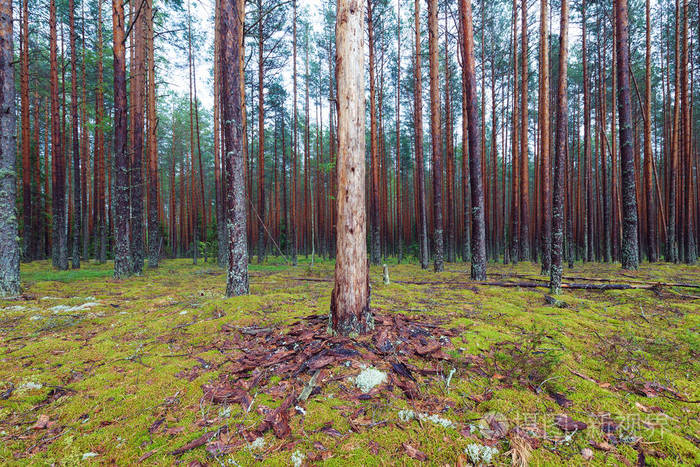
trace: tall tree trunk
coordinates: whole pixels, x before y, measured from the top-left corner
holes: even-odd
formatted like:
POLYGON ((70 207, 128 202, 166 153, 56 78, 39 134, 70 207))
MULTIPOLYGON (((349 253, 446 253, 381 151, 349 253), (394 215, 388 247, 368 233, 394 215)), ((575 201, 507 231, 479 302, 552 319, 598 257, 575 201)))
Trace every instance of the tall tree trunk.
POLYGON ((144 257, 143 218, 143 166, 144 144, 144 121, 145 81, 146 71, 145 66, 146 44, 145 40, 146 16, 143 10, 143 1, 132 6, 133 31, 134 62, 133 66, 134 75, 130 77, 131 85, 134 89, 132 96, 135 101, 131 105, 133 113, 131 133, 133 144, 131 155, 131 244, 132 266, 134 273, 139 274, 143 271, 144 257))
POLYGON ((681 86, 682 120, 683 124, 682 133, 682 151, 685 186, 683 190, 685 194, 682 199, 685 204, 682 208, 685 212, 684 227, 684 240, 685 262, 693 265, 697 260, 693 215, 694 208, 692 159, 693 159, 691 140, 692 122, 692 103, 688 88, 688 73, 689 59, 688 0, 683 0, 683 12, 682 39, 683 43, 681 65, 681 86))
POLYGON ((292 27, 293 25, 293 105, 292 152, 292 163, 293 167, 291 185, 291 214, 289 235, 290 241, 290 253, 293 265, 297 264, 297 188, 297 151, 298 147, 297 136, 298 119, 297 110, 297 29, 296 25, 297 21, 297 7, 296 0, 292 0, 293 8, 292 27))
POLYGON ((637 210, 635 174, 630 89, 628 37, 628 19, 627 0, 615 0, 615 20, 617 48, 618 102, 619 109, 621 162, 622 170, 621 178, 624 213, 623 224, 622 253, 621 257, 623 269, 637 270, 638 266, 637 210))
POLYGON ((419 220, 418 224, 420 249, 420 261, 422 269, 427 269, 429 261, 427 213, 425 186, 425 171, 423 157, 423 119, 421 61, 420 16, 420 0, 414 0, 415 42, 414 87, 414 118, 416 174, 418 209, 417 216, 419 220))
MULTIPOLYGON (((15 79, 13 65, 14 56, 13 45, 12 0, 0 0, 0 297, 8 297, 18 295, 20 291, 20 247, 18 239, 18 227, 16 213, 17 176, 15 171, 16 153, 15 104, 15 79)), ((52 27, 55 41, 55 5, 52 0, 52 27)))
POLYGON ((518 78, 519 74, 518 65, 519 60, 517 39, 518 35, 518 4, 517 0, 513 0, 513 93, 513 97, 511 155, 512 174, 511 179, 511 196, 512 200, 511 205, 511 260, 515 265, 523 257, 521 253, 521 208, 520 183, 521 172, 519 150, 520 146, 519 129, 521 124, 519 114, 519 110, 520 106, 518 104, 520 83, 518 78))
POLYGON ((214 88, 213 92, 214 100, 214 109, 213 113, 214 123, 213 133, 214 139, 214 166, 216 214, 217 234, 217 262, 220 267, 224 267, 227 263, 227 251, 225 217, 225 210, 222 187, 223 183, 222 176, 222 160, 225 160, 225 155, 220 149, 221 139, 220 131, 222 127, 220 115, 221 105, 221 68, 220 64, 221 30, 220 7, 220 0, 216 0, 215 21, 215 34, 214 45, 215 49, 214 58, 214 88))
POLYGON ((652 103, 651 78, 651 23, 650 0, 646 0, 645 5, 646 29, 645 43, 646 47, 645 66, 645 93, 644 122, 644 177, 647 227, 646 238, 647 257, 650 262, 656 262, 658 259, 656 243, 657 239, 656 231, 657 219, 652 186, 652 167, 653 159, 651 133, 651 107, 652 103))
MULTIPOLYGON (((446 164, 446 184, 445 188, 446 194, 445 206, 446 220, 446 232, 444 237, 446 241, 446 254, 448 262, 455 262, 455 247, 454 190, 454 183, 455 175, 453 131, 452 129, 453 117, 451 95, 449 52, 449 44, 447 31, 445 35, 445 62, 444 66, 445 70, 445 138, 446 142, 445 146, 446 164)), ((448 26, 448 11, 445 7, 445 27, 446 31, 448 26)))
POLYGON ((230 297, 247 294, 249 289, 248 276, 248 255, 246 235, 246 221, 244 165, 242 113, 241 106, 242 99, 240 82, 243 78, 240 67, 243 33, 244 2, 240 0, 221 0, 221 29, 220 60, 223 96, 224 138, 226 147, 225 178, 226 218, 229 256, 226 295, 230 297))
POLYGON ((31 227, 32 223, 31 177, 30 152, 30 130, 29 75, 29 57, 28 0, 22 0, 22 20, 20 28, 20 61, 21 65, 20 80, 21 143, 22 163, 22 202, 23 226, 22 232, 23 244, 23 260, 33 260, 35 255, 31 242, 32 231, 31 227))
POLYGON ((556 128, 554 166, 553 204, 552 223, 552 262, 550 270, 550 291, 554 294, 560 294, 563 268, 564 222, 564 200, 565 156, 567 147, 568 106, 567 101, 568 41, 568 0, 562 0, 560 29, 559 79, 558 83, 556 113, 556 128))
POLYGON ((374 39, 373 16, 373 4, 372 0, 367 0, 367 18, 369 62, 370 114, 371 179, 370 188, 370 220, 371 228, 370 243, 371 247, 370 252, 370 260, 372 265, 378 265, 381 260, 380 227, 380 208, 379 191, 380 185, 377 132, 376 97, 375 74, 374 39))
POLYGON ((102 30, 102 0, 98 0, 97 5, 98 11, 96 28, 97 26, 97 86, 95 90, 95 132, 94 143, 95 147, 94 152, 95 161, 94 168, 95 174, 94 174, 96 190, 96 204, 97 224, 96 229, 99 236, 98 240, 99 248, 96 255, 100 265, 106 261, 107 243, 106 209, 105 202, 105 174, 106 166, 105 164, 103 118, 104 110, 103 81, 103 53, 102 30))
POLYGON ((127 151, 127 114, 125 42, 124 23, 124 7, 123 0, 112 0, 113 32, 114 95, 114 154, 115 188, 114 253, 114 278, 119 279, 127 277, 132 273, 130 245, 129 178, 129 155, 127 151))
POLYGON ((584 261, 593 261, 593 206, 592 183, 591 141, 590 130, 590 100, 587 52, 586 4, 585 0, 582 0, 582 49, 583 71, 583 97, 584 101, 583 105, 584 133, 584 175, 583 179, 584 189, 583 217, 584 227, 584 261))
POLYGON ((430 78, 431 146, 433 169, 433 221, 434 269, 436 273, 444 270, 443 257, 443 202, 442 198, 443 168, 441 145, 440 102, 439 85, 438 38, 437 0, 428 0, 429 59, 430 78))
POLYGON ((397 0, 397 63, 396 86, 396 141, 395 145, 396 155, 395 197, 396 222, 395 224, 396 238, 398 249, 397 262, 401 264, 403 257, 403 241, 401 228, 402 224, 401 219, 402 213, 401 190, 402 183, 401 170, 401 152, 400 129, 400 112, 401 68, 401 9, 400 0, 397 0))
POLYGON ((74 0, 69 0, 69 37, 71 53, 70 63, 71 71, 71 101, 70 105, 72 137, 73 175, 73 224, 72 259, 72 268, 76 269, 80 268, 81 219, 81 198, 80 181, 81 177, 80 166, 80 152, 79 129, 76 57, 77 56, 74 17, 74 11, 75 9, 74 0))
POLYGON ((257 257, 259 265, 264 261, 265 249, 265 209, 264 160, 265 139, 264 118, 264 94, 263 71, 264 62, 263 51, 263 9, 261 0, 257 0, 258 15, 258 135, 259 139, 258 146, 258 205, 257 214, 259 227, 258 232, 257 257))
POLYGON ((521 52, 522 56, 521 63, 522 70, 521 75, 522 84, 521 89, 521 109, 520 113, 521 121, 520 130, 521 142, 520 153, 521 158, 520 167, 521 171, 520 178, 521 216, 520 229, 521 253, 522 259, 528 261, 531 259, 530 245, 530 222, 529 187, 529 165, 528 126, 529 122, 528 101, 528 86, 529 72, 527 55, 528 51, 527 14, 527 0, 522 0, 521 20, 522 24, 521 39, 522 39, 521 52))
POLYGON ((551 266, 551 248, 552 222, 550 176, 551 171, 550 150, 549 73, 548 22, 548 5, 547 0, 541 0, 540 7, 540 46, 539 109, 539 122, 538 126, 540 135, 539 148, 539 156, 542 169, 541 176, 541 209, 542 215, 541 234, 541 246, 542 266, 541 271, 543 275, 548 274, 551 266))
POLYGON ((338 194, 337 249, 336 253, 335 282, 331 298, 329 322, 329 330, 333 333, 344 335, 367 333, 375 326, 370 306, 369 268, 367 263, 365 193, 365 120, 364 83, 364 48, 363 43, 364 25, 362 8, 348 0, 338 0, 336 32, 338 103, 338 126, 339 148, 337 160, 338 194))
POLYGON ((468 123, 468 137, 472 214, 471 251, 471 279, 476 280, 486 280, 486 256, 483 183, 482 175, 482 162, 480 124, 481 126, 476 91, 476 85, 471 0, 460 0, 461 21, 463 26, 464 61, 463 74, 466 90, 466 108, 468 123))
POLYGON ((60 105, 58 93, 57 35, 56 5, 55 0, 50 0, 50 80, 51 106, 51 132, 53 188, 52 193, 53 246, 52 255, 54 268, 65 271, 68 267, 68 255, 66 214, 65 157, 63 150, 60 114, 60 105))
MULTIPOLYGON (((158 266, 162 239, 161 239, 159 211, 158 157, 157 138, 156 85, 154 43, 154 32, 152 0, 145 0, 145 16, 146 40, 148 71, 147 126, 148 131, 147 146, 148 175, 149 179, 148 186, 148 266, 154 268, 158 266)), ((218 101, 214 104, 218 106, 218 101)))

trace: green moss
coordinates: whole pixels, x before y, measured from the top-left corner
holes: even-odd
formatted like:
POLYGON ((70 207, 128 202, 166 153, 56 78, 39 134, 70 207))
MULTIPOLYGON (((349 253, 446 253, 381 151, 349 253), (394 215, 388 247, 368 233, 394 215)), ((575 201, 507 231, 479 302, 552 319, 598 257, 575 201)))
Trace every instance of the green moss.
MULTIPOLYGON (((298 267, 290 267, 280 258, 269 257, 264 264, 250 266, 250 296, 224 298, 225 272, 209 263, 193 266, 190 260, 165 260, 159 268, 120 282, 111 279, 113 265, 84 262, 81 270, 53 271, 48 261, 22 264, 23 285, 30 300, 0 302, 0 393, 10 382, 17 387, 28 380, 43 384, 42 388, 16 392, 0 404, 0 450, 0 458, 26 463, 80 463, 85 452, 98 452, 95 462, 133 464, 143 454, 154 451, 148 462, 171 465, 175 459, 168 453, 205 432, 200 421, 220 418, 222 407, 201 403, 201 385, 227 371, 227 356, 214 346, 226 338, 221 325, 286 325, 308 315, 327 313, 332 282, 304 281, 299 278, 332 278, 334 263, 316 258, 313 268, 302 256, 298 267), (38 448, 30 459, 24 454, 46 433, 28 429, 42 412, 67 430, 53 441, 38 448), (47 398, 54 386, 69 388, 61 397, 47 398), (160 417, 166 420, 153 434, 148 430, 160 417), (166 428, 185 427, 181 433, 167 434, 166 428), (79 310, 88 301, 99 304, 79 310)), ((555 450, 548 440, 532 454, 531 465, 583 464, 580 451, 591 439, 602 440, 598 415, 608 413, 620 420, 634 418, 647 423, 624 428, 624 434, 640 438, 665 458, 646 456, 655 465, 698 464, 700 451, 689 437, 700 431, 694 405, 665 397, 643 397, 633 389, 654 381, 691 400, 698 400, 700 301, 681 296, 698 293, 696 289, 664 289, 661 298, 648 289, 604 292, 567 290, 559 297, 567 308, 548 306, 542 297, 548 290, 477 286, 468 289, 468 264, 448 264, 442 274, 422 270, 415 264, 389 262, 392 284, 382 284, 382 267, 371 267, 372 305, 376 312, 434 316, 445 320, 444 326, 461 329, 448 353, 461 363, 446 393, 443 382, 422 389, 429 399, 451 403, 445 412, 426 411, 457 423, 478 425, 487 412, 499 412, 511 423, 523 424, 529 415, 548 416, 563 412, 591 426, 555 450), (565 395, 573 405, 561 408, 548 394, 551 390, 565 395), (485 360, 486 368, 470 363, 475 354, 485 360), (645 414, 638 406, 659 408, 645 414)), ((356 433, 337 407, 349 405, 336 381, 305 402, 306 416, 294 415, 290 421, 297 443, 291 451, 271 434, 265 434, 265 449, 255 453, 245 447, 218 460, 246 465, 264 460, 268 465, 288 465, 295 449, 307 455, 315 452, 314 442, 320 442, 334 454, 327 465, 400 463, 404 461, 404 441, 426 453, 433 464, 454 463, 469 443, 480 442, 479 434, 466 438, 456 430, 429 423, 399 423, 398 411, 415 408, 395 388, 393 397, 356 403, 367 407, 372 421, 389 421, 356 433), (329 422, 345 436, 339 440, 317 430, 329 422)), ((579 276, 623 280, 700 283, 699 268, 667 264, 643 265, 628 277, 620 276, 619 265, 577 264, 563 276, 579 276)), ((279 401, 259 391, 249 414, 235 404, 217 423, 256 425, 262 418, 255 407, 279 405, 279 401)), ((489 271, 503 275, 502 280, 520 280, 511 273, 539 279, 539 265, 520 262, 516 267, 489 264, 489 271)), ((608 456, 596 450, 591 463, 599 466, 622 457, 635 463, 637 451, 624 443, 608 456)), ((181 455, 181 461, 212 460, 201 447, 181 455)), ((506 440, 497 445, 502 453, 510 449, 506 440)), ((281 378, 272 374, 268 384, 278 384, 281 378)), ((496 462, 508 461, 501 453, 496 462)), ((556 427, 551 436, 562 436, 556 427)))

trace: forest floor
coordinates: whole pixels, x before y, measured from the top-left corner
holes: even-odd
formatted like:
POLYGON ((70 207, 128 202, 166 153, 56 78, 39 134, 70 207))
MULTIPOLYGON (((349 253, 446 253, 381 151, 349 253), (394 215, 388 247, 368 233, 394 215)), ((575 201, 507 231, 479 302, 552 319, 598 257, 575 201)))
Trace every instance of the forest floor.
MULTIPOLYGON (((650 289, 608 290, 566 290, 557 300, 547 299, 547 288, 493 286, 469 282, 468 264, 448 264, 443 274, 423 271, 415 264, 389 264, 391 284, 383 284, 381 267, 371 269, 372 303, 378 327, 373 336, 351 339, 327 336, 325 323, 332 285, 333 263, 326 261, 290 267, 274 257, 262 265, 250 265, 250 296, 224 299, 225 271, 211 264, 192 265, 190 260, 165 260, 158 269, 124 281, 113 281, 111 265, 84 264, 78 271, 55 272, 47 261, 22 265, 24 295, 20 300, 0 301, 0 464, 74 464, 78 463, 227 465, 324 463, 330 465, 467 464, 570 465, 696 465, 700 464, 700 267, 644 263, 638 272, 622 272, 618 265, 580 264, 564 271, 566 283, 685 283, 696 287, 661 286, 650 289)), ((489 265, 489 282, 545 282, 536 263, 489 265)))

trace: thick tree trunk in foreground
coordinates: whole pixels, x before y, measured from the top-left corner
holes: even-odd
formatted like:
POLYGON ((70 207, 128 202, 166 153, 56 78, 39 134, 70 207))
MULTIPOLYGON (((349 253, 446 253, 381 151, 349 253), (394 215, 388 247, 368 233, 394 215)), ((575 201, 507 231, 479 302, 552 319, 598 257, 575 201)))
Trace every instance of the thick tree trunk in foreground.
POLYGON ((486 255, 483 180, 481 175, 482 169, 481 136, 479 129, 481 125, 476 92, 476 84, 471 0, 460 0, 460 11, 463 30, 464 56, 463 77, 466 88, 466 108, 468 123, 468 139, 472 213, 471 252, 471 280, 486 280, 486 255))
POLYGON ((433 221, 434 271, 439 272, 444 270, 443 257, 443 218, 442 181, 443 173, 441 139, 440 108, 439 81, 438 44, 437 0, 428 0, 429 57, 430 81, 431 144, 433 168, 433 221))
POLYGON ((638 259, 637 214, 636 188, 633 138, 630 89, 628 38, 628 19, 627 0, 615 0, 615 18, 617 53, 618 100, 619 112, 619 127, 621 160, 622 172, 621 177, 623 204, 623 232, 621 260, 623 269, 637 270, 639 263, 638 259))
POLYGON ((16 197, 17 175, 15 169, 16 134, 15 121, 15 84, 13 64, 13 47, 12 4, 11 0, 0 0, 0 297, 16 296, 20 291, 20 249, 18 238, 17 214, 15 205, 16 197))
POLYGON ((367 260, 365 190, 365 157, 364 49, 363 44, 364 25, 362 8, 351 0, 338 0, 336 31, 336 42, 337 58, 336 72, 338 91, 338 136, 339 148, 337 158, 337 241, 335 275, 335 283, 331 298, 329 321, 329 332, 344 335, 368 332, 374 325, 370 304, 369 274, 367 260))
POLYGON ((568 115, 567 92, 568 50, 568 0, 562 0, 560 28, 560 47, 559 80, 557 93, 555 149, 554 162, 554 172, 552 230, 552 241, 550 277, 550 289, 553 294, 561 294, 561 284, 563 268, 564 213, 565 161, 567 146, 567 129, 568 115))
POLYGON ((72 255, 72 268, 76 269, 80 268, 81 219, 81 190, 80 181, 81 177, 80 164, 80 152, 78 110, 77 85, 76 58, 76 40, 74 14, 75 7, 74 0, 69 0, 69 26, 71 57, 70 61, 71 73, 71 118, 72 140, 73 172, 73 232, 72 255))
POLYGON ((420 0, 414 0, 415 37, 414 89, 414 126, 416 175, 418 212, 416 213, 418 218, 418 233, 420 249, 420 261, 422 269, 427 269, 429 260, 429 255, 427 229, 427 214, 425 186, 425 173, 423 155, 422 85, 421 68, 420 27, 420 0))
POLYGON ((123 0, 112 0, 113 31, 114 83, 114 163, 115 179, 114 186, 115 190, 114 209, 115 214, 114 225, 114 278, 119 279, 128 277, 132 272, 130 252, 130 235, 129 156, 127 149, 127 120, 126 75, 124 17, 124 9, 123 0))
POLYGON ((224 140, 226 152, 225 163, 225 179, 226 225, 228 242, 229 258, 226 295, 230 297, 247 294, 249 289, 248 278, 248 255, 246 235, 246 220, 245 193, 242 111, 240 56, 242 47, 242 3, 238 0, 222 0, 220 9, 221 33, 222 42, 219 47, 221 55, 220 64, 222 83, 224 127, 224 140))

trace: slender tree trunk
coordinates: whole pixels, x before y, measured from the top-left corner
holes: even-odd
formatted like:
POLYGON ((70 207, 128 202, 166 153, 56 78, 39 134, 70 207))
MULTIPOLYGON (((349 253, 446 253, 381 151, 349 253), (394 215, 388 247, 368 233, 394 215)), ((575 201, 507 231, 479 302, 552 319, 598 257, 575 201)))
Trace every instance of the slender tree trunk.
POLYGON ((567 101, 568 43, 568 0, 562 0, 560 27, 560 38, 559 77, 557 94, 556 117, 556 128, 554 166, 553 207, 552 220, 552 262, 550 272, 550 289, 553 294, 560 294, 563 268, 564 222, 564 189, 565 167, 565 156, 567 147, 568 106, 567 101))
POLYGON ((144 121, 145 86, 146 70, 145 66, 146 44, 145 38, 146 30, 146 15, 143 10, 143 4, 140 2, 132 6, 132 14, 137 16, 131 20, 136 22, 133 26, 134 67, 134 75, 130 77, 131 85, 134 89, 133 96, 135 102, 131 105, 133 113, 131 133, 133 144, 131 155, 131 251, 133 272, 137 274, 142 273, 144 261, 143 214, 143 189, 144 121))
POLYGON ((542 275, 549 274, 551 262, 551 246, 552 224, 550 180, 551 167, 550 156, 550 143, 549 78, 548 20, 548 7, 547 0, 541 0, 540 7, 540 59, 539 116, 539 130, 540 134, 539 151, 540 163, 542 168, 541 189, 542 195, 541 200, 542 220, 541 229, 542 235, 541 239, 542 275))
POLYGON ((400 0, 397 0, 397 63, 396 86, 396 141, 395 145, 396 155, 395 198, 396 221, 395 226, 397 246, 398 246, 397 262, 401 264, 403 257, 403 241, 401 228, 402 224, 401 219, 402 213, 401 190, 402 185, 401 168, 400 114, 401 66, 401 9, 400 0))
MULTIPOLYGON (((18 295, 20 291, 20 247, 18 239, 18 227, 16 213, 17 175, 15 170, 16 154, 15 103, 15 78, 13 66, 14 55, 13 44, 12 6, 11 0, 0 0, 0 297, 8 297, 18 295)), ((55 5, 52 1, 52 29, 55 35, 55 5)))
MULTIPOLYGON (((449 54, 449 41, 446 33, 445 36, 445 61, 444 65, 445 71, 445 130, 446 180, 446 184, 445 188, 446 194, 445 206, 446 220, 446 232, 444 237, 446 241, 446 251, 447 261, 451 263, 455 261, 455 248, 454 189, 454 184, 455 174, 453 132, 452 128, 453 122, 453 117, 451 97, 450 71, 449 54)), ((447 32, 448 25, 448 11, 445 7, 445 28, 447 32)))
POLYGON ((651 107, 652 103, 651 78, 651 23, 650 0, 646 0, 645 5, 646 29, 645 43, 646 47, 645 66, 645 83, 644 132, 644 179, 646 202, 646 216, 647 226, 646 237, 647 257, 650 262, 656 262, 658 258, 656 243, 657 239, 656 228, 657 222, 657 218, 652 187, 652 168, 653 158, 651 134, 651 107))
POLYGON ((689 96, 688 75, 689 57, 688 0, 683 0, 682 40, 683 44, 681 63, 681 79, 682 133, 682 154, 684 170, 684 195, 682 199, 685 204, 682 208, 685 214, 684 225, 684 240, 685 262, 689 264, 695 264, 697 256, 693 218, 694 203, 693 190, 692 163, 693 155, 691 151, 692 111, 691 92, 689 96))
POLYGON ((264 170, 265 164, 264 159, 265 139, 264 116, 264 93, 263 70, 264 65, 263 46, 263 9, 261 0, 257 0, 258 15, 258 136, 259 140, 258 145, 258 205, 257 214, 259 227, 258 232, 257 257, 259 265, 264 261, 265 249, 265 201, 264 170))
POLYGON ((482 162, 480 124, 481 126, 476 91, 476 84, 471 0, 460 0, 460 9, 464 38, 464 57, 463 78, 466 87, 468 131, 469 160, 472 214, 471 251, 471 280, 486 280, 486 256, 483 183, 482 176, 482 162))
POLYGON ((521 143, 520 152, 521 160, 520 164, 521 172, 520 176, 521 210, 520 234, 521 248, 521 255, 522 259, 527 261, 531 260, 530 243, 530 222, 529 187, 529 165, 528 126, 529 122, 528 101, 528 86, 529 72, 527 55, 528 51, 527 14, 527 0, 522 0, 522 5, 521 18, 522 26, 521 37, 522 41, 521 52, 522 56, 521 63, 522 70, 521 75, 522 84, 521 89, 521 113, 520 111, 521 123, 520 129, 521 143))
POLYGON ((380 185, 377 130, 375 71, 373 13, 373 4, 372 0, 367 0, 367 16, 369 63, 370 113, 371 179, 370 189, 370 218, 371 230, 370 243, 371 247, 370 252, 370 256, 371 264, 377 265, 381 262, 380 215, 379 217, 380 208, 379 191, 380 185))
POLYGON ((292 152, 292 163, 293 167, 291 185, 291 214, 289 235, 290 241, 290 253, 293 265, 297 264, 297 201, 297 148, 298 150, 297 135, 298 120, 297 111, 297 29, 296 25, 297 21, 297 7, 296 0, 292 0, 293 8, 293 16, 292 20, 293 32, 293 105, 292 152))
POLYGON ((221 30, 220 7, 220 0, 216 0, 215 21, 215 34, 214 45, 215 49, 214 58, 214 87, 213 91, 214 101, 214 108, 213 112, 214 126, 213 130, 214 142, 214 167, 215 189, 216 216, 217 232, 217 264, 222 267, 227 264, 227 253, 224 199, 223 200, 222 189, 221 159, 225 160, 220 148, 221 138, 220 131, 222 124, 220 116, 221 104, 221 80, 220 76, 221 72, 220 67, 221 30))
POLYGON ((617 46, 618 104, 619 108, 621 159, 622 172, 621 176, 623 203, 624 208, 622 248, 622 268, 634 270, 638 269, 637 217, 636 188, 635 177, 630 88, 628 37, 628 19, 627 0, 615 0, 615 21, 617 46))
POLYGON ((55 0, 50 0, 50 70, 51 116, 52 175, 53 181, 52 200, 53 240, 52 254, 54 267, 60 270, 66 270, 68 266, 66 211, 66 201, 65 196, 66 192, 65 179, 66 175, 65 156, 63 152, 62 137, 58 91, 57 37, 56 7, 55 0))
POLYGON ((513 0, 513 98, 511 156, 512 173, 511 180, 511 229, 512 245, 511 260, 515 265, 522 258, 521 217, 521 184, 520 180, 521 174, 521 168, 519 151, 520 145, 519 128, 521 124, 519 113, 520 106, 518 104, 520 84, 518 77, 519 73, 518 66, 519 59, 518 52, 517 35, 518 29, 518 4, 517 0, 513 0))
POLYGON ((112 0, 113 22, 114 104, 115 108, 114 127, 114 152, 115 188, 114 255, 114 278, 119 279, 127 277, 132 273, 129 232, 130 231, 129 196, 129 156, 127 150, 127 115, 125 43, 124 26, 124 9, 123 0, 112 0))
POLYGON ((77 56, 74 17, 74 13, 75 9, 74 0, 69 0, 69 37, 71 53, 71 101, 70 105, 72 138, 73 174, 73 227, 72 250, 72 269, 80 269, 81 217, 80 162, 79 124, 78 113, 78 103, 76 57, 77 56))
POLYGON ((158 156, 157 137, 156 92, 156 85, 153 19, 152 0, 145 0, 145 11, 141 14, 145 14, 146 39, 148 70, 148 84, 147 117, 148 124, 147 153, 149 184, 148 182, 148 240, 149 250, 148 263, 149 267, 154 268, 158 266, 162 240, 161 238, 159 212, 158 156))
POLYGON ((434 253, 434 269, 436 273, 444 270, 443 257, 443 207, 442 192, 443 164, 441 146, 441 138, 439 80, 437 0, 428 0, 428 14, 430 77, 431 145, 433 168, 433 221, 434 231, 433 235, 434 253))
POLYGON ((22 14, 20 30, 20 54, 21 70, 20 74, 21 122, 22 181, 22 201, 23 227, 22 231, 23 245, 23 257, 26 262, 34 259, 35 254, 32 247, 31 237, 32 213, 31 185, 30 146, 30 133, 29 76, 29 59, 28 0, 22 0, 22 14))
POLYGON ((427 229, 427 215, 425 185, 425 171, 423 157, 423 126, 421 60, 420 19, 420 0, 414 0, 415 42, 414 87, 414 112, 415 152, 416 168, 418 209, 417 216, 419 220, 418 224, 420 249, 420 261, 422 269, 428 269, 429 255, 427 229))
POLYGON ((96 28, 97 28, 97 86, 95 92, 95 104, 96 108, 94 145, 95 145, 94 153, 95 161, 94 168, 95 174, 94 176, 96 188, 96 204, 97 224, 96 229, 99 236, 98 240, 99 248, 96 255, 99 263, 102 264, 106 261, 107 243, 106 209, 105 202, 105 166, 103 118, 104 110, 103 81, 103 57, 102 26, 102 0, 98 0, 97 4, 98 12, 96 28))
POLYGON ((362 8, 347 0, 338 0, 336 31, 338 102, 338 125, 339 147, 337 163, 338 195, 337 249, 336 253, 335 282, 331 298, 329 325, 330 332, 345 335, 366 333, 375 327, 370 307, 370 292, 366 245, 365 178, 365 120, 364 83, 364 49, 363 45, 364 25, 362 8))

